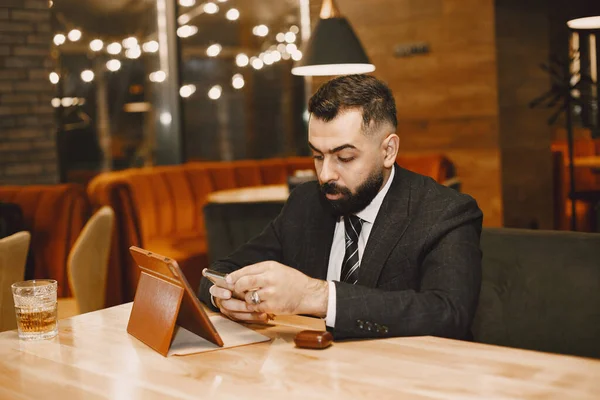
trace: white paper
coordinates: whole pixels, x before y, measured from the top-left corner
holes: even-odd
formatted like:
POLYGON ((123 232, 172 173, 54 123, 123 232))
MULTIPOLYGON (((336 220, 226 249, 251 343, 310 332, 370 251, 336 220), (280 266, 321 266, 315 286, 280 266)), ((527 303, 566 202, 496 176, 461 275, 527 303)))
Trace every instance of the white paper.
POLYGON ((270 338, 240 324, 230 320, 220 315, 214 315, 209 318, 224 342, 224 346, 220 347, 197 335, 181 327, 177 326, 174 338, 167 356, 178 355, 185 355, 228 348, 269 341, 270 338))

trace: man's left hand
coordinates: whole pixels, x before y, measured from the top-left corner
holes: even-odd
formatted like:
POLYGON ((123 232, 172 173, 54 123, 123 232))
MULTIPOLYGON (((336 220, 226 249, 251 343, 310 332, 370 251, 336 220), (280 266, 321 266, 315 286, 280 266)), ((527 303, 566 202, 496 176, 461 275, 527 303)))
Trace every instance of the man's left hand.
POLYGON ((227 282, 234 287, 235 292, 245 293, 245 299, 251 309, 256 312, 280 315, 288 315, 305 314, 323 317, 327 314, 328 292, 328 282, 311 278, 297 270, 274 261, 267 261, 247 266, 231 273, 227 277, 227 282), (253 304, 251 295, 255 289, 260 299, 260 304, 253 304))

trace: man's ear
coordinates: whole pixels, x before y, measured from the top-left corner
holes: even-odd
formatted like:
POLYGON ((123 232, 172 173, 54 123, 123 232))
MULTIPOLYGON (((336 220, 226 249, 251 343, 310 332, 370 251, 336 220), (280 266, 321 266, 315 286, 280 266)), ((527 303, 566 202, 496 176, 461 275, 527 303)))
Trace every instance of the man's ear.
POLYGON ((395 163, 399 148, 399 137, 394 133, 387 136, 382 143, 382 149, 384 152, 384 166, 387 168, 391 168, 395 163))

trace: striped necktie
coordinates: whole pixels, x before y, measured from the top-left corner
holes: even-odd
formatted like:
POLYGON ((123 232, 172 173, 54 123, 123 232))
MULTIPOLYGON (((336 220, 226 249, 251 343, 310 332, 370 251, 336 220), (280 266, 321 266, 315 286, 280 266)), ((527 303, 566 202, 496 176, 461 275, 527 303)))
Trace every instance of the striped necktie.
POLYGON ((358 270, 360 266, 358 248, 358 239, 362 228, 363 220, 354 215, 344 217, 345 231, 345 254, 342 266, 341 275, 341 281, 353 284, 356 284, 358 280, 358 270))

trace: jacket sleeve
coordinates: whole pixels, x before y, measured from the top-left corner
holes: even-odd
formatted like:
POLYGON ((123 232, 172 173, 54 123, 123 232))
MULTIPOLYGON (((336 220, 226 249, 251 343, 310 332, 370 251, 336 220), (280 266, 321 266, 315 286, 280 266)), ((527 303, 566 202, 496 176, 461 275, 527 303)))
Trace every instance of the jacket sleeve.
MULTIPOLYGON (((300 188, 296 188, 290 195, 280 214, 271 222, 267 226, 260 234, 245 244, 241 246, 226 258, 217 261, 211 264, 210 268, 222 272, 229 273, 239 269, 245 266, 265 261, 273 261, 282 262, 283 257, 282 244, 282 238, 285 221, 289 219, 290 205, 297 203, 298 193, 300 188)), ((200 300, 214 310, 209 289, 213 284, 202 276, 198 293, 200 300)))
POLYGON ((419 290, 389 291, 344 283, 336 282, 336 319, 334 328, 328 328, 333 334, 335 339, 398 336, 413 336, 430 335, 462 339, 467 337, 476 308, 481 284, 481 254, 479 242, 482 226, 482 214, 475 201, 470 196, 462 195, 456 200, 452 200, 441 213, 439 218, 429 231, 423 250, 419 290))

